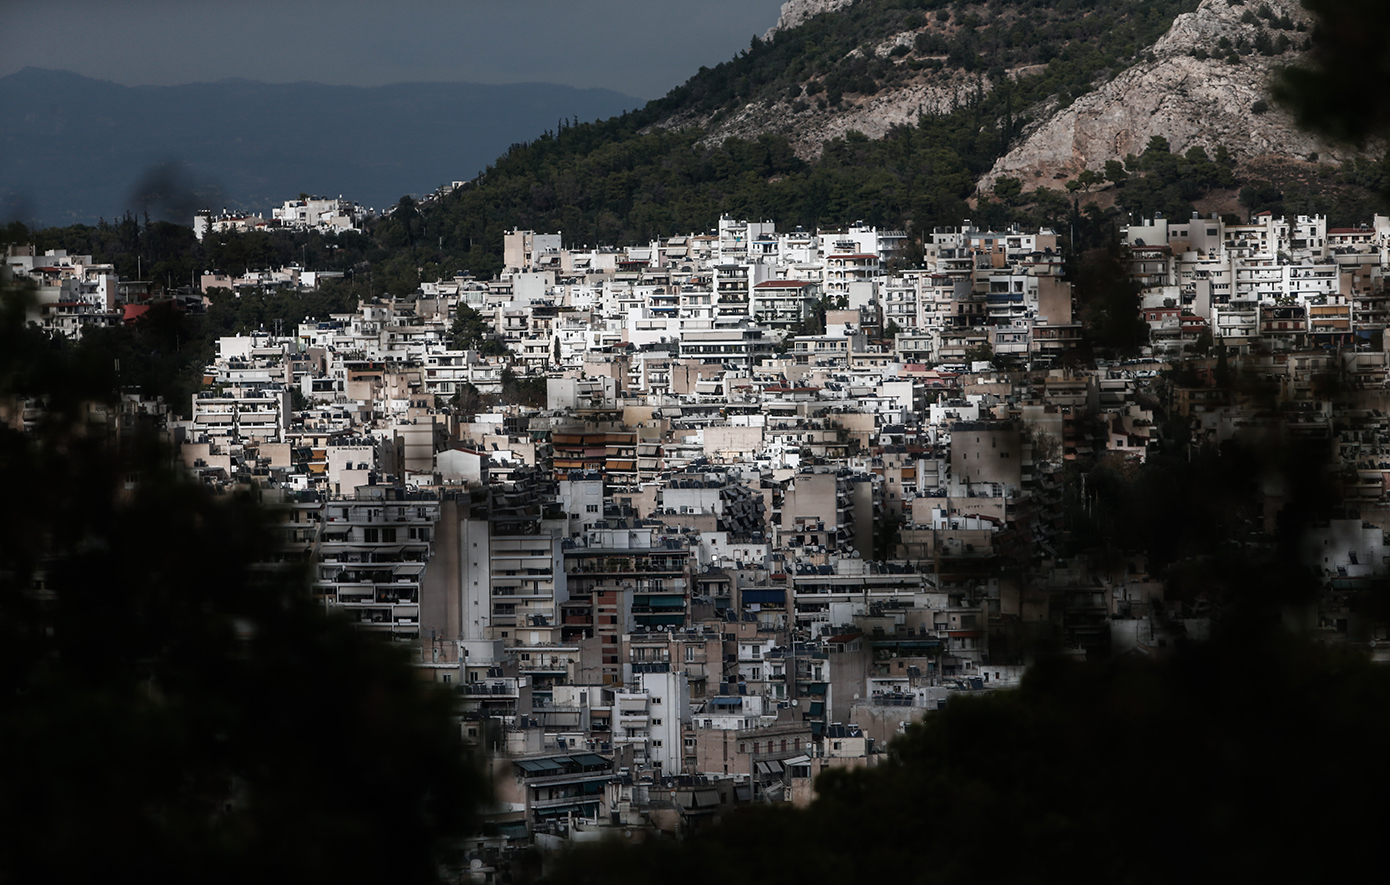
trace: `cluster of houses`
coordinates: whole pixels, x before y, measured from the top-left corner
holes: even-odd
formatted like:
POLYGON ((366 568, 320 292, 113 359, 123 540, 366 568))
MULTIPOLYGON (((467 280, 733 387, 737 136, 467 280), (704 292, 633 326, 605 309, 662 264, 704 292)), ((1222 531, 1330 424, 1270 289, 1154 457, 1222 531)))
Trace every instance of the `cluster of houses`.
POLYGON ((1323 216, 1276 217, 1265 211, 1254 216, 1248 224, 1229 224, 1215 218, 1174 221, 1158 218, 1129 226, 1125 232, 1131 277, 1144 287, 1143 314, 1151 329, 1151 342, 1156 355, 1175 357, 1202 341, 1218 341, 1232 353, 1248 353, 1252 349, 1273 352, 1325 347, 1369 346, 1380 351, 1380 337, 1390 313, 1390 295, 1383 282, 1390 243, 1390 218, 1376 216, 1371 226, 1329 229, 1323 216))
POLYGON ((195 215, 192 226, 196 238, 201 242, 208 233, 261 231, 275 229, 289 229, 334 234, 349 231, 360 231, 360 225, 374 214, 373 210, 342 198, 330 198, 306 195, 295 199, 284 201, 281 206, 273 208, 269 220, 260 214, 206 210, 195 215))
MULTIPOLYGON (((506 235, 506 272, 489 282, 462 275, 287 330, 224 338, 185 419, 161 418, 189 471, 216 488, 253 486, 282 507, 285 545, 313 565, 316 596, 361 629, 411 648, 423 678, 457 687, 465 735, 488 755, 498 798, 479 850, 593 836, 614 827, 689 833, 738 802, 809 801, 815 776, 828 767, 873 765, 890 739, 958 694, 1016 684, 1040 635, 1078 653, 1156 655, 1209 629, 1202 605, 1169 600, 1142 558, 1097 561, 1065 556, 1071 465, 1104 458, 1141 463, 1155 451, 1164 421, 1217 443, 1274 426, 1328 443, 1348 504, 1347 516, 1313 527, 1303 552, 1330 592, 1301 618, 1321 635, 1373 648, 1385 629, 1361 618, 1346 600, 1386 567, 1381 510, 1390 506, 1390 431, 1383 302, 1390 220, 1354 230, 1328 230, 1322 218, 1277 219, 1264 215, 1243 226, 1205 219, 1147 221, 1123 232, 1153 344, 1143 360, 1084 366, 1066 358, 1083 332, 1054 232, 934 230, 908 268, 906 235, 862 226, 813 233, 724 218, 715 232, 623 248, 565 248, 559 236, 517 230, 506 235), (496 346, 459 349, 455 322, 464 307, 482 317, 496 346), (508 390, 529 377, 545 398, 523 406, 508 390), (1223 383, 1222 372, 1259 381, 1254 387, 1223 383)), ((12 254, 11 268, 114 306, 122 284, 68 257, 12 254)))

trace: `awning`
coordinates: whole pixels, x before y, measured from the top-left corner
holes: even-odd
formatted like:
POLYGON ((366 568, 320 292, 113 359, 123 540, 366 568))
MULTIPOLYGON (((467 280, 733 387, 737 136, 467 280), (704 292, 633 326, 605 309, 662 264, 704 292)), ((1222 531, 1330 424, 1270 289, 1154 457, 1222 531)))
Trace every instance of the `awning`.
POLYGON ((646 605, 655 608, 678 609, 685 609, 685 600, 683 596, 649 596, 635 595, 633 599, 634 605, 646 605))
POLYGON ((539 760, 520 760, 514 763, 519 768, 528 773, 534 775, 563 773, 565 769, 563 765, 553 760, 547 759, 539 760))
POLYGON ((572 756, 573 761, 584 767, 598 765, 607 766, 611 765, 610 761, 604 757, 591 753, 584 753, 572 756))
POLYGON ((527 824, 523 821, 513 821, 511 822, 500 822, 485 828, 485 832, 491 830, 494 835, 507 839, 525 839, 528 835, 527 824))

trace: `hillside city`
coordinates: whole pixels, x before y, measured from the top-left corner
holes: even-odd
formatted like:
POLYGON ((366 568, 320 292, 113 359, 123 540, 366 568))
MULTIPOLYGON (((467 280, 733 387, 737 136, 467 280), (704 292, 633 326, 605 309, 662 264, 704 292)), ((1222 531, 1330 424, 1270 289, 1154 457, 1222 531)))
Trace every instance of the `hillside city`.
MULTIPOLYGON (((480 845, 496 860, 518 845, 554 845, 616 827, 690 834, 736 804, 811 801, 813 780, 826 769, 874 766, 891 740, 956 695, 1017 685, 1043 638, 1067 655, 1159 657, 1212 629, 1214 601, 1172 591, 1143 555, 1077 556, 1075 515, 1090 506, 1083 467, 1104 463, 1131 473, 1160 451, 1198 451, 1275 434, 1320 445, 1342 499, 1338 513, 1307 528, 1299 555, 1321 586, 1316 603, 1288 613, 1307 633, 1385 658, 1386 626, 1348 602, 1385 568, 1390 403, 1386 403, 1390 217, 1352 228, 1328 228, 1325 217, 1258 214, 1242 224, 1218 217, 1150 218, 1121 229, 1122 255, 1148 342, 1133 359, 1089 359, 1086 318, 1064 274, 1064 238, 1052 230, 937 228, 908 262, 908 233, 860 225, 814 232, 724 216, 715 230, 621 247, 576 248, 559 233, 507 232, 502 275, 485 281, 462 275, 292 327, 222 338, 183 419, 161 401, 126 392, 119 413, 91 416, 113 434, 155 424, 194 478, 222 492, 251 489, 279 509, 286 556, 312 565, 314 596, 363 631, 408 648, 422 679, 456 687, 466 739, 486 754, 496 795, 480 845), (460 348, 460 327, 480 329, 460 348)), ((136 319, 152 305, 149 287, 85 256, 10 246, 7 272, 37 285, 30 322, 68 338, 136 319)), ((309 291, 335 275, 290 265, 234 276, 207 272, 179 303, 198 312, 212 289, 309 291)), ((274 225, 351 231, 360 211, 346 200, 295 200, 274 211, 274 225)), ((1254 535, 1275 532, 1280 491, 1264 490, 1254 535)), ((265 223, 202 215, 196 234, 265 223)), ((2 415, 15 428, 40 420, 41 402, 2 415)))

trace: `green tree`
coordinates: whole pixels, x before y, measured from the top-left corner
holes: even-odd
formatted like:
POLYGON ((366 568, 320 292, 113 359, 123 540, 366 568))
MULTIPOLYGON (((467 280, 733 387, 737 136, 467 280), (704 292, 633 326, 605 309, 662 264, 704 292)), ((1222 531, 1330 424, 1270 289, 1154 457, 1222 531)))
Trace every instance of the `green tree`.
POLYGON ((1140 312, 1140 286, 1129 277, 1126 251, 1117 243, 1108 247, 1089 251, 1082 258, 1075 281, 1076 297, 1083 304, 1087 338, 1092 346, 1123 355, 1132 355, 1147 341, 1148 327, 1140 312))
POLYGON ((502 371, 502 402, 527 406, 533 408, 544 408, 547 400, 547 380, 545 376, 518 376, 508 367, 502 371))
POLYGON ((459 303, 455 310, 455 320, 451 327, 452 344, 455 350, 479 350, 490 340, 495 331, 490 323, 475 309, 465 304, 459 303))

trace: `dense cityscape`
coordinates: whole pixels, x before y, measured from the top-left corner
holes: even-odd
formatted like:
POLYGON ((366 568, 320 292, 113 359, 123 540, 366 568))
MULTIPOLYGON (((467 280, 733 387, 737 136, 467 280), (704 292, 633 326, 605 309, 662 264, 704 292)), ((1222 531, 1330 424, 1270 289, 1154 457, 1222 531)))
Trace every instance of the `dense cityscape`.
MULTIPOLYGON (((1377 160, 1390 108, 1357 90, 1390 33, 1390 15, 1336 0, 1057 0, 787 0, 771 29, 639 109, 607 86, 656 89, 656 62, 614 57, 568 85, 392 82, 393 70, 463 71, 427 41, 462 28, 498 83, 555 28, 649 50, 671 36, 637 14, 559 9, 522 29, 513 10, 412 13, 438 34, 348 31, 332 39, 361 71, 314 60, 344 84, 223 81, 155 86, 30 67, 0 75, 0 90, 25 104, 0 165, 0 538, 0 747, 14 763, 0 782, 0 881, 92 878, 502 883, 1040 880, 1337 879, 1377 867, 1390 709, 1390 156, 1377 160), (462 154, 512 144, 472 179, 462 154), (446 183, 375 210, 389 188, 446 183)), ((249 39, 223 11, 190 3, 182 29, 249 39)), ((736 11, 711 5, 702 25, 722 41, 736 11)), ((246 71, 208 44, 208 71, 246 71)), ((276 70, 303 71, 298 46, 276 70)))
MULTIPOLYGON (((1095 358, 1054 230, 935 229, 915 268, 904 267, 905 233, 860 226, 810 232, 724 217, 715 230, 620 248, 567 248, 560 234, 508 232, 503 273, 488 282, 461 276, 290 327, 222 338, 187 409, 127 392, 116 413, 92 416, 114 434, 154 425, 191 476, 223 496, 250 490, 281 513, 282 554, 312 566, 314 598, 361 630, 406 647, 421 678, 456 688, 463 736, 486 757, 496 795, 484 821, 486 857, 498 862, 516 847, 635 827, 687 834, 739 803, 809 803, 823 770, 874 765, 890 741, 954 696, 1016 686, 1041 646, 1061 656, 1159 658, 1210 633, 1224 594, 1174 577, 1206 552, 1125 537, 1106 522, 1135 519, 1101 483, 1140 476, 1152 459, 1213 459, 1281 438, 1325 458, 1305 465, 1339 490, 1339 504, 1304 527, 1294 559, 1314 591, 1282 609, 1309 634, 1381 655, 1387 624, 1354 603, 1385 577, 1386 323, 1390 220, 1329 230, 1325 218, 1263 215, 1239 224, 1220 218, 1151 219, 1125 227, 1113 251, 1138 331, 1129 359, 1095 358)), ((33 281, 30 323, 66 338, 140 317, 152 304, 147 288, 86 257, 13 245, 5 262, 14 279, 33 281)), ((197 312, 210 291, 312 290, 330 276, 292 265, 233 276, 207 273, 179 304, 197 312)), ((1266 476, 1220 540, 1262 548, 1276 538, 1288 494, 1266 476)), ((276 210, 270 225, 352 229, 350 204, 298 200, 276 210)), ((5 414, 16 428, 42 421, 43 402, 26 401, 5 414)), ((247 220, 203 215, 193 223, 197 234, 247 220)))

